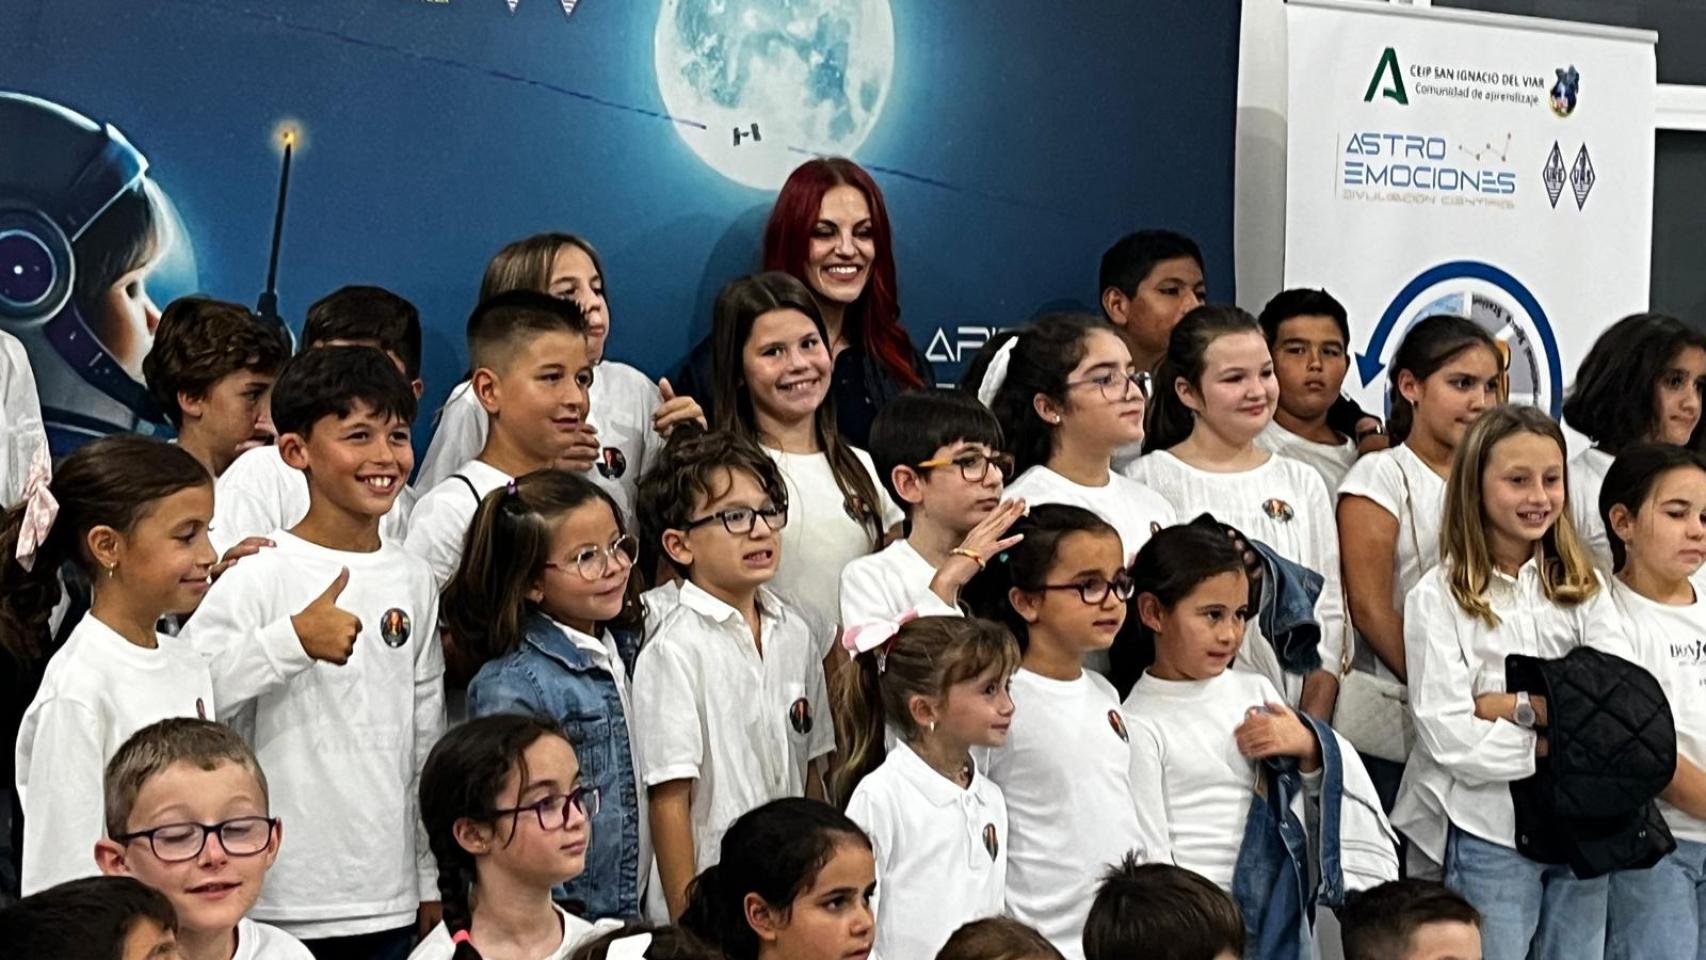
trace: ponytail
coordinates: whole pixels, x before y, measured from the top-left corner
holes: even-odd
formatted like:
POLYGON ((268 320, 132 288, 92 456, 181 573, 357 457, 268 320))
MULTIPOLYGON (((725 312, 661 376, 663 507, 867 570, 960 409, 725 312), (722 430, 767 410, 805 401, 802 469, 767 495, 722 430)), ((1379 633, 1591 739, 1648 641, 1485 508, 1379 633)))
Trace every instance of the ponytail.
POLYGON ((115 435, 90 442, 66 458, 46 489, 59 508, 26 568, 17 556, 26 513, 39 491, 26 490, 26 501, 6 511, 0 519, 0 649, 22 664, 41 659, 50 643, 48 620, 61 595, 59 576, 63 564, 74 563, 93 579, 93 562, 85 547, 89 531, 101 525, 128 534, 157 501, 188 488, 212 485, 212 477, 194 457, 180 447, 137 435, 115 435))
POLYGON ((887 655, 876 650, 856 655, 851 665, 843 668, 836 674, 832 713, 837 741, 842 747, 842 763, 833 776, 831 796, 838 807, 845 810, 858 783, 881 764, 886 755, 885 735, 888 722, 882 691, 882 677, 878 661, 887 655))
POLYGON ((1195 414, 1178 394, 1178 381, 1183 380, 1194 390, 1199 390, 1206 367, 1206 352, 1210 345, 1223 336, 1243 332, 1262 334, 1262 327, 1249 313, 1235 306, 1206 304, 1192 309, 1171 331, 1166 355, 1157 368, 1153 393, 1147 412, 1143 453, 1169 449, 1188 439, 1195 427, 1195 414))
POLYGON ((1038 394, 1065 406, 1071 371, 1084 359, 1087 338, 1096 330, 1110 330, 1101 320, 1080 314, 1046 314, 1022 330, 1000 332, 987 343, 968 371, 963 385, 985 400, 997 418, 1015 457, 1017 474, 1046 463, 1053 449, 1055 427, 1044 421, 1034 406, 1038 394))

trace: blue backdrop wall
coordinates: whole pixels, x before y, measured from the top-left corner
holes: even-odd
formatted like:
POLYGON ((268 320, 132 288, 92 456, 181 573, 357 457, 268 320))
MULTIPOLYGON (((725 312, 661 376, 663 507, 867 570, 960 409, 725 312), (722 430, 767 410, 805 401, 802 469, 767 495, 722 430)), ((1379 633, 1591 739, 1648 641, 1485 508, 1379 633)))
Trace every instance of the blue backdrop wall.
MULTIPOLYGON (((264 278, 283 124, 300 126, 280 272, 281 313, 296 327, 308 302, 344 282, 378 283, 403 293, 423 309, 428 410, 433 410, 465 368, 461 332, 485 260, 506 241, 549 228, 583 233, 602 249, 613 310, 611 353, 655 375, 670 369, 708 328, 709 304, 722 282, 755 266, 759 230, 783 174, 812 151, 848 153, 874 171, 887 195, 895 230, 903 320, 947 378, 992 329, 1019 323, 1044 306, 1093 303, 1098 255, 1124 231, 1161 224, 1193 234, 1206 250, 1212 297, 1230 301, 1233 145, 1238 6, 1233 0, 1160 0, 1063 4, 1017 0, 226 0, 0 0, 0 89, 32 94, 116 127, 150 160, 150 176, 175 205, 184 229, 178 247, 145 282, 157 302, 194 289, 252 304, 264 278)), ((0 155, 32 148, 17 132, 0 128, 0 155)))

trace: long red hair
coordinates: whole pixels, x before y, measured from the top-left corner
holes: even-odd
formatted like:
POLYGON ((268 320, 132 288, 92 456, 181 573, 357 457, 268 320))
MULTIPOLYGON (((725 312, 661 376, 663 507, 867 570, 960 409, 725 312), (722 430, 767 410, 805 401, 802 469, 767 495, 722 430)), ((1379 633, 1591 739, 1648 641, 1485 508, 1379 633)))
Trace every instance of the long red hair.
POLYGON ((779 192, 766 227, 763 245, 763 269, 784 271, 805 282, 812 233, 825 195, 836 186, 852 186, 864 195, 871 212, 872 236, 875 252, 870 278, 860 298, 848 308, 845 321, 849 338, 860 337, 868 355, 876 359, 902 388, 921 388, 924 383, 913 365, 914 349, 900 322, 891 229, 882 193, 868 173, 848 158, 834 157, 809 160, 794 170, 779 192))

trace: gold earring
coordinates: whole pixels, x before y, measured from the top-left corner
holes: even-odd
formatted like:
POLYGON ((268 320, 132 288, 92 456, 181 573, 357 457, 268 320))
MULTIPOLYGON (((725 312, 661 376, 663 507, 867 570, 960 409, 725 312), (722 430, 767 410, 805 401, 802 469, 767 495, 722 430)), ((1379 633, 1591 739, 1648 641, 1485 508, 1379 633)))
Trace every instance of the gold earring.
POLYGON ((106 572, 109 579, 115 577, 117 563, 113 563, 106 565, 106 572))

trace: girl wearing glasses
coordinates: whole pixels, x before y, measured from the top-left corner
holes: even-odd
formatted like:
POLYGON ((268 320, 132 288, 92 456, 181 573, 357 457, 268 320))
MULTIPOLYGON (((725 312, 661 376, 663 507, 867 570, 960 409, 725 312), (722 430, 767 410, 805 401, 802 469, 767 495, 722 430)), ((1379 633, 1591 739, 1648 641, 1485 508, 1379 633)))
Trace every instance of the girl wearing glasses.
POLYGON ((1085 657, 1108 649, 1123 625, 1132 591, 1119 534, 1106 522, 1082 507, 1045 503, 1014 524, 1011 532, 1024 538, 998 556, 967 587, 966 594, 976 615, 1002 620, 1017 637, 1023 658, 1010 683, 1014 712, 1004 745, 990 752, 987 775, 1004 794, 1008 817, 1006 902, 1014 917, 1040 930, 1068 959, 1082 960, 1081 934, 1100 876, 1140 843, 1139 823, 1132 798, 1129 737, 1114 688, 1103 676, 1084 668, 1085 657))
POLYGON ((601 791, 585 783, 575 750, 551 722, 534 716, 500 715, 476 718, 449 730, 430 752, 420 776, 420 812, 437 866, 444 918, 411 954, 409 960, 479 960, 483 956, 564 960, 583 943, 621 927, 614 919, 591 923, 564 910, 553 901, 553 890, 581 875, 586 866, 592 821, 600 812, 601 791))
POLYGON ((629 671, 639 640, 637 608, 629 588, 636 548, 610 495, 579 475, 549 469, 530 474, 486 497, 475 516, 462 565, 443 597, 443 615, 478 669, 468 689, 469 715, 522 714, 549 718, 576 749, 585 785, 598 790, 605 802, 598 827, 585 848, 585 872, 558 890, 558 897, 579 902, 588 917, 634 919, 642 915, 652 858, 644 790, 637 779, 629 705, 629 671))
POLYGON ((1280 390, 1261 325, 1245 311, 1232 306, 1202 306, 1191 311, 1171 332, 1168 352, 1158 371, 1159 390, 1150 409, 1143 456, 1128 471, 1164 496, 1182 517, 1206 513, 1324 578, 1313 608, 1320 627, 1319 667, 1305 676, 1282 670, 1271 644, 1248 642, 1237 664, 1265 675, 1285 696, 1285 702, 1324 719, 1332 717, 1345 630, 1336 527, 1332 501, 1320 475, 1304 463, 1263 450, 1255 441, 1272 419, 1280 390))

